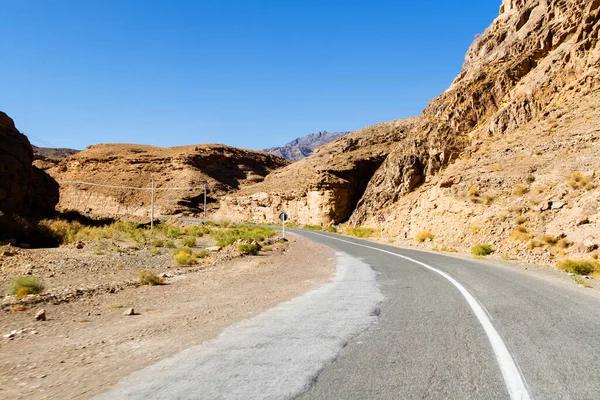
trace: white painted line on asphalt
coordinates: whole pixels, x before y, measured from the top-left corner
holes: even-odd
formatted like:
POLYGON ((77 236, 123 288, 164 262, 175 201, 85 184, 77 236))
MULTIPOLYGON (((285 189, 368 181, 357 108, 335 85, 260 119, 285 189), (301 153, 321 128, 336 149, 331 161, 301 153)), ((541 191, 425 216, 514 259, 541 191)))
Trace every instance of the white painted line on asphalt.
POLYGON ((310 233, 331 239, 366 248, 389 254, 417 264, 434 272, 440 275, 453 284, 460 292, 467 301, 483 328, 487 335, 502 373, 507 389, 512 400, 530 400, 531 398, 528 392, 523 378, 514 360, 500 335, 494 327, 484 309, 474 297, 458 282, 452 277, 446 273, 434 267, 409 257, 375 247, 356 243, 349 241, 314 232, 308 232, 310 233))

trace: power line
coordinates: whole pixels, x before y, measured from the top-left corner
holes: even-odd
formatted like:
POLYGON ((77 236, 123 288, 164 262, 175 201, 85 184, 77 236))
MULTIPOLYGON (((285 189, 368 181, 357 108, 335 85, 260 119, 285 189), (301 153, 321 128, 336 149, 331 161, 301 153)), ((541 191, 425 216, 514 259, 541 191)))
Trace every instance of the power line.
POLYGON ((25 132, 21 132, 16 128, 4 122, 0 121, 0 125, 1 124, 15 132, 22 134, 28 137, 33 139, 47 147, 56 148, 58 147, 56 146, 51 143, 32 135, 25 132))

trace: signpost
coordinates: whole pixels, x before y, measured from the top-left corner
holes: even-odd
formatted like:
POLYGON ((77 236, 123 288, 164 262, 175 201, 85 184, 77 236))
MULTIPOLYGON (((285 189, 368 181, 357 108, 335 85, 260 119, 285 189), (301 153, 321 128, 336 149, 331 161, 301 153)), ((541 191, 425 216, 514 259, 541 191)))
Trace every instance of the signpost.
POLYGON ((288 219, 288 214, 284 212, 282 212, 281 214, 280 212, 279 218, 282 222, 282 238, 285 239, 285 221, 289 220, 288 219))
POLYGON ((379 215, 378 219, 377 219, 379 223, 380 227, 380 237, 383 237, 383 221, 384 223, 386 219, 382 213, 381 215, 379 215))

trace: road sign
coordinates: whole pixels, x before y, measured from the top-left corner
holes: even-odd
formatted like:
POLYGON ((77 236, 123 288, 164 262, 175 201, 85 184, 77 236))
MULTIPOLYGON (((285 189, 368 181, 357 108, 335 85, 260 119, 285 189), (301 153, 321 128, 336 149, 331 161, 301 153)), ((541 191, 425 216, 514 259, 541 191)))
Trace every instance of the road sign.
POLYGON ((381 214, 378 218, 378 221, 381 222, 385 222, 385 217, 382 215, 381 214))
POLYGON ((288 214, 284 212, 282 212, 281 214, 280 212, 279 219, 282 221, 287 221, 288 219, 288 214))

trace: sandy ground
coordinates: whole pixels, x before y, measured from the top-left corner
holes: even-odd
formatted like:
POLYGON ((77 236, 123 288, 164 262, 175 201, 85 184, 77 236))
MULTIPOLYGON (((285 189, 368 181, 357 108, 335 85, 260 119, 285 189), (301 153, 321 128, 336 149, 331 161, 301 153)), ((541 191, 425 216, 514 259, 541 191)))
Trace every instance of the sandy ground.
POLYGON ((27 330, 12 339, 0 338, 0 398, 9 399, 77 399, 88 398, 107 389, 132 372, 214 337, 226 327, 322 285, 328 280, 335 269, 335 254, 328 248, 293 235, 289 243, 275 246, 273 251, 256 256, 230 260, 169 278, 164 286, 128 287, 116 293, 104 293, 81 297, 64 304, 39 304, 20 312, 0 311, 0 334, 16 330, 27 330), (48 321, 34 321, 34 314, 42 307, 46 309, 48 321), (132 306, 139 315, 125 316, 122 312, 132 306))

